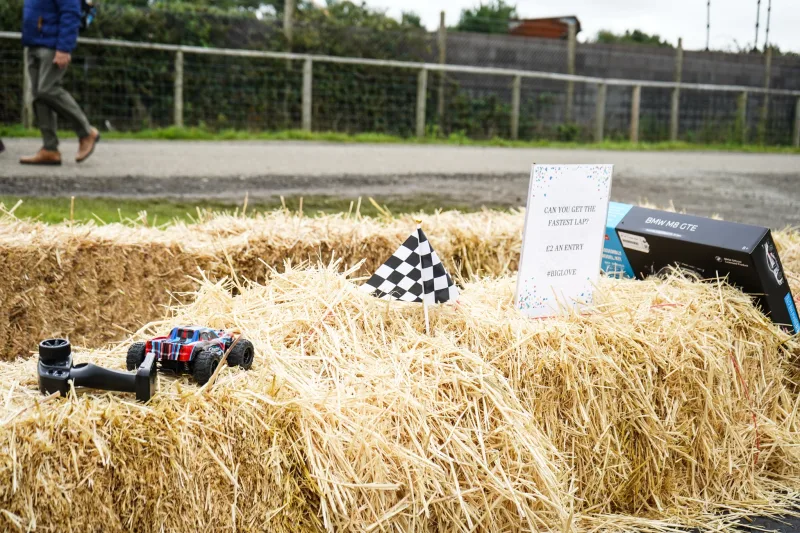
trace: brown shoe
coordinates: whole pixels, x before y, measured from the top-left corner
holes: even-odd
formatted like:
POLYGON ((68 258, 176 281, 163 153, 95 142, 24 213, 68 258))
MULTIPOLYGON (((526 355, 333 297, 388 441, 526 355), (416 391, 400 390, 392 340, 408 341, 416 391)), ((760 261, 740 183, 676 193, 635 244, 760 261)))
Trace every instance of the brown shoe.
POLYGON ((54 166, 61 165, 61 157, 60 152, 48 150, 43 148, 38 151, 36 155, 28 157, 24 157, 20 159, 20 164, 33 165, 52 165, 54 166))
POLYGON ((97 144, 100 140, 100 136, 99 132, 96 128, 92 128, 90 134, 79 139, 79 149, 76 158, 76 162, 79 163, 83 162, 91 156, 97 144))

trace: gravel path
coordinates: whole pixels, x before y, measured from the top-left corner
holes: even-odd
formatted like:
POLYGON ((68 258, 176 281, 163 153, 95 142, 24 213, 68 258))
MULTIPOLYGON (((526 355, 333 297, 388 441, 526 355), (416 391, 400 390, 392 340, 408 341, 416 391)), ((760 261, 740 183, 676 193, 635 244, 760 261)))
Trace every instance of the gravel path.
POLYGON ((524 203, 530 164, 535 163, 611 163, 615 165, 612 199, 628 202, 648 201, 658 205, 674 204, 676 208, 700 215, 720 214, 725 219, 771 226, 800 225, 800 155, 722 153, 718 152, 640 152, 405 145, 332 144, 300 142, 260 142, 102 141, 93 158, 79 166, 72 159, 77 145, 73 139, 61 144, 65 165, 56 168, 24 167, 15 163, 20 155, 34 152, 40 144, 36 139, 8 139, 6 154, 0 155, 0 195, 36 196, 178 197, 183 198, 212 197, 240 200, 246 190, 252 199, 282 195, 322 195, 342 197, 372 196, 382 198, 437 196, 444 207, 451 204, 520 206, 524 203))

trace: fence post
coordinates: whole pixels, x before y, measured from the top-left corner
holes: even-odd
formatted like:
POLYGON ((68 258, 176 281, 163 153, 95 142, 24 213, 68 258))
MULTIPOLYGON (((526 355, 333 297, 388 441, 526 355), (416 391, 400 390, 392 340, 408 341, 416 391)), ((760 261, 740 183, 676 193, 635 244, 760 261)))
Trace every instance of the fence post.
POLYGON ((182 50, 177 50, 175 57, 175 68, 174 91, 174 125, 179 128, 184 127, 183 104, 184 68, 184 55, 182 50))
POLYGON ((795 114, 793 136, 793 146, 796 148, 800 148, 800 97, 798 97, 796 102, 795 109, 795 114))
POLYGON ((607 87, 605 83, 599 83, 597 86, 596 109, 595 126, 594 140, 597 144, 603 142, 604 130, 605 112, 607 87))
POLYGON ((517 140, 519 135, 520 100, 521 92, 521 76, 515 76, 513 80, 512 91, 511 129, 511 140, 517 140))
POLYGON ((679 85, 673 89, 671 103, 670 126, 670 131, 669 140, 674 142, 678 140, 679 122, 680 85, 682 77, 683 57, 682 38, 679 38, 678 42, 678 46, 676 50, 675 82, 679 85))
POLYGON ((630 142, 636 144, 639 140, 639 123, 640 115, 641 93, 642 86, 637 85, 632 88, 631 112, 630 131, 630 142))
MULTIPOLYGON (((441 11, 440 16, 440 24, 438 32, 439 64, 444 65, 446 61, 447 32, 445 18, 445 11, 441 11)), ((445 102, 445 89, 446 83, 444 71, 440 71, 439 74, 438 100, 437 105, 437 115, 440 128, 444 126, 445 102)))
POLYGON ((29 51, 26 46, 23 50, 23 78, 22 113, 22 123, 25 128, 32 128, 34 120, 33 103, 33 94, 29 72, 29 51))
MULTIPOLYGON (((567 73, 571 75, 575 74, 576 39, 576 25, 572 22, 568 22, 568 29, 567 54, 567 73)), ((568 81, 567 84, 565 122, 570 124, 574 119, 574 81, 568 81)))
POLYGON ((748 128, 747 121, 747 107, 748 93, 744 90, 739 96, 737 102, 737 118, 736 122, 741 144, 747 144, 747 139, 748 128))
POLYGON ((306 58, 304 62, 303 69, 302 107, 302 129, 306 131, 312 131, 312 113, 313 67, 313 63, 311 58, 306 58))
POLYGON ((772 47, 766 48, 765 61, 764 87, 765 91, 761 110, 758 130, 759 138, 759 142, 763 145, 766 141, 766 134, 769 109, 771 72, 772 56, 772 47))
POLYGON ((420 69, 418 76, 416 112, 416 137, 424 137, 426 126, 426 107, 427 85, 427 69, 420 69))
POLYGON ((288 44, 288 49, 292 50, 293 32, 294 0, 285 0, 284 6, 283 31, 288 44))

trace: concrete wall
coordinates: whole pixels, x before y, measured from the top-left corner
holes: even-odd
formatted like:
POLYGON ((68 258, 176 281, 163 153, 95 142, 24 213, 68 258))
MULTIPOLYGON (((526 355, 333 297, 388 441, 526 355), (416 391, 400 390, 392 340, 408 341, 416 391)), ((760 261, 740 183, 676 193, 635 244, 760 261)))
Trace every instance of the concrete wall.
MULTIPOLYGON (((448 34, 447 63, 521 69, 565 73, 567 61, 567 41, 499 35, 459 33, 452 32, 448 34)), ((585 44, 578 43, 576 58, 576 74, 593 76, 658 81, 672 81, 674 77, 675 49, 641 45, 585 44)), ((764 56, 760 54, 734 54, 721 52, 685 51, 683 77, 684 82, 756 86, 764 86, 764 56)), ((800 57, 773 57, 772 86, 776 88, 800 89, 800 57)))

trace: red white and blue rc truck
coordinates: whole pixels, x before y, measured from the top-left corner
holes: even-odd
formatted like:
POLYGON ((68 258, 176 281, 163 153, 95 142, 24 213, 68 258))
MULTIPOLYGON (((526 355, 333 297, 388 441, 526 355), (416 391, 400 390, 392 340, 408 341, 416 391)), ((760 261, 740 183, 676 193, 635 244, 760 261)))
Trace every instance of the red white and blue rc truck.
POLYGON ((173 371, 177 374, 190 373, 199 384, 205 384, 213 374, 221 361, 226 351, 233 346, 227 358, 227 364, 232 367, 238 366, 246 370, 251 368, 254 357, 254 348, 249 340, 241 338, 234 344, 235 338, 232 333, 200 326, 180 326, 172 329, 169 335, 156 337, 145 342, 136 342, 129 347, 126 362, 128 370, 134 370, 138 368, 149 353, 153 353, 161 369, 173 371))

